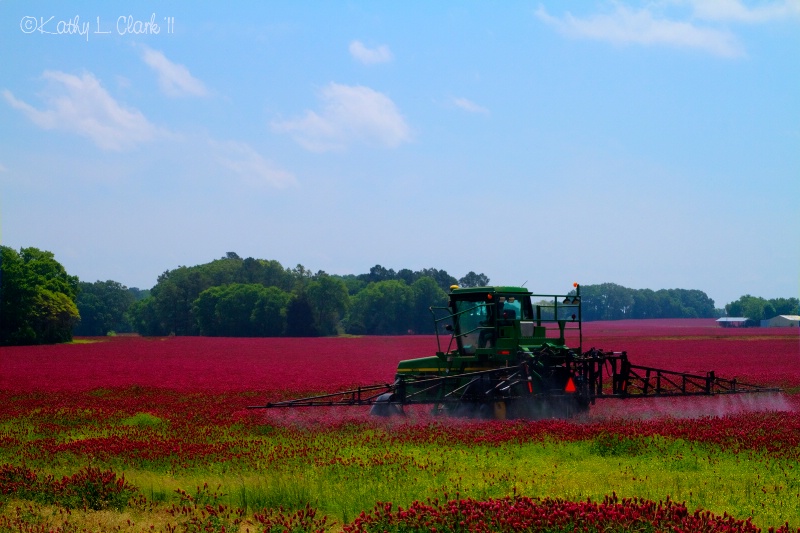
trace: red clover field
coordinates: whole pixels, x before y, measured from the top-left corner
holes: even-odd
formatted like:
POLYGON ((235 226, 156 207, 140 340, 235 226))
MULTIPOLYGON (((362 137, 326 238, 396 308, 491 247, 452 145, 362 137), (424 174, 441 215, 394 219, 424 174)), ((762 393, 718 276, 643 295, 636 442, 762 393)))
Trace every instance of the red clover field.
POLYGON ((722 329, 712 319, 600 322, 584 323, 583 346, 626 352, 635 364, 701 374, 713 370, 721 377, 782 388, 782 393, 672 399, 598 400, 588 414, 573 420, 481 421, 433 417, 421 406, 401 418, 372 419, 364 407, 251 410, 246 406, 393 380, 398 360, 432 355, 437 346, 435 336, 307 338, 111 337, 79 338, 71 344, 0 348, 0 532, 51 532, 113 531, 140 532, 574 532, 713 532, 800 531, 800 338, 797 328, 722 329))

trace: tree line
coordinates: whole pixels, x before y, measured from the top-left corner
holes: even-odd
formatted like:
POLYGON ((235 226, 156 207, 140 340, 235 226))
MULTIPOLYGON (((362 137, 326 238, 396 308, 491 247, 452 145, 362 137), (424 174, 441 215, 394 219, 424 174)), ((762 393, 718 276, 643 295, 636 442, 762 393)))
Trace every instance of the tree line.
POLYGON ((712 318, 718 315, 714 302, 705 292, 698 290, 676 289, 663 289, 656 291, 649 289, 631 289, 612 283, 581 286, 582 314, 583 320, 589 321, 602 320, 667 318, 712 318))
POLYGON ((795 315, 800 313, 800 301, 796 298, 783 298, 767 299, 745 295, 721 309, 715 308, 714 303, 703 291, 682 289, 663 289, 656 291, 649 289, 631 289, 612 283, 581 286, 582 318, 587 321, 604 320, 667 318, 717 318, 723 315, 741 317, 745 317, 756 322, 772 318, 779 315, 795 315))
POLYGON ((432 268, 415 271, 404 269, 396 272, 376 264, 367 274, 339 276, 321 272, 313 273, 301 265, 286 269, 277 261, 241 257, 230 251, 225 257, 200 265, 170 270, 161 275, 146 297, 134 301, 127 311, 127 320, 133 330, 144 335, 271 336, 324 336, 342 334, 378 334, 433 333, 433 327, 429 307, 446 305, 448 288, 453 284, 488 283, 488 277, 471 272, 459 280, 444 271, 432 268))
MULTIPOLYGON (((115 281, 82 282, 67 273, 50 252, 27 247, 18 251, 0 246, 0 344, 38 344, 71 341, 73 335, 88 336, 133 332, 145 335, 270 336, 325 336, 343 334, 383 335, 434 332, 430 307, 446 305, 449 286, 489 286, 489 277, 471 271, 459 280, 439 268, 395 270, 376 265, 366 274, 344 276, 310 271, 301 265, 286 269, 278 261, 240 257, 232 251, 220 259, 190 267, 183 266, 164 272, 150 290, 126 287, 115 281)), ((653 318, 698 318, 719 316, 723 313, 703 291, 679 289, 631 289, 612 283, 581 286, 583 317, 584 321, 653 318)), ((799 314, 797 298, 766 299, 746 295, 724 307, 728 314, 760 320, 781 314, 799 314)))
POLYGON ((56 261, 52 253, 32 248, 22 248, 19 252, 6 246, 0 246, 0 344, 22 345, 66 342, 72 340, 72 330, 81 318, 75 301, 80 287, 78 277, 69 275, 61 264, 56 261))
POLYGON ((780 315, 800 315, 800 300, 794 297, 788 298, 779 298, 767 299, 746 294, 742 296, 737 300, 726 305, 725 308, 727 316, 736 317, 745 317, 757 324, 762 320, 768 320, 780 315))

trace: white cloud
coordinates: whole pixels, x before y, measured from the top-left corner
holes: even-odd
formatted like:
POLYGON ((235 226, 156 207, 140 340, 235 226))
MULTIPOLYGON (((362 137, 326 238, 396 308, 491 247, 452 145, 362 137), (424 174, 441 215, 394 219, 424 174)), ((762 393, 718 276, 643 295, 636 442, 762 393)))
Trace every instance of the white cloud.
POLYGON ((459 108, 460 108, 471 113, 489 114, 489 110, 475 103, 468 99, 462 97, 452 98, 452 103, 459 108))
POLYGON ((252 186, 258 187, 265 186, 284 188, 296 183, 294 175, 278 168, 264 158, 247 143, 231 141, 223 142, 209 141, 218 163, 232 171, 241 179, 252 186))
POLYGON ((632 10, 623 5, 615 3, 613 12, 606 14, 600 14, 581 19, 568 13, 561 18, 553 17, 541 6, 537 9, 536 16, 568 37, 593 39, 620 44, 661 45, 700 49, 713 54, 725 57, 735 57, 743 55, 743 50, 735 36, 727 31, 711 28, 700 27, 688 22, 671 20, 657 15, 648 9, 632 10))
POLYGON ((174 63, 167 59, 162 52, 142 46, 143 53, 142 58, 146 64, 156 71, 158 77, 159 85, 164 93, 174 97, 187 95, 192 96, 206 96, 208 92, 204 84, 199 80, 191 75, 187 67, 183 65, 174 63))
POLYGON ((43 78, 52 82, 44 97, 48 107, 40 110, 17 98, 8 90, 3 91, 4 98, 12 107, 21 111, 35 124, 44 129, 68 131, 91 139, 98 147, 108 150, 121 150, 131 148, 137 144, 149 141, 165 134, 148 121, 140 111, 122 106, 103 88, 98 80, 90 73, 77 76, 57 71, 44 71, 43 78))
POLYGON ((729 21, 749 23, 762 23, 777 20, 781 20, 793 18, 800 18, 800 0, 787 0, 757 5, 753 7, 746 6, 739 0, 687 0, 692 7, 694 16, 701 19, 717 21, 729 21))
POLYGON ((372 49, 367 48, 364 44, 357 40, 350 43, 349 50, 353 57, 365 65, 370 65, 390 62, 393 58, 392 53, 386 45, 382 45, 376 48, 372 49))
POLYGON ((320 91, 322 109, 319 113, 308 110, 303 117, 292 120, 272 122, 272 127, 277 131, 282 131, 291 134, 297 142, 309 150, 318 152, 344 149, 352 143, 357 142, 380 145, 393 148, 411 140, 410 129, 392 100, 385 95, 370 88, 362 86, 352 86, 330 83, 320 91))

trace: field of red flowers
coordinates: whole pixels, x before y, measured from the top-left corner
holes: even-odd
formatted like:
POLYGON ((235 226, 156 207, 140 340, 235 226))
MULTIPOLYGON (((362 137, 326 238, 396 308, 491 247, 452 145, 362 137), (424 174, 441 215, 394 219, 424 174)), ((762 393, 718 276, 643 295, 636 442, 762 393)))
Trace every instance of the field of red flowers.
MULTIPOLYGON (((800 525, 800 482, 792 466, 800 461, 800 339, 797 329, 721 329, 711 320, 659 320, 586 323, 582 346, 627 352, 633 363, 700 374, 714 369, 718 376, 786 389, 778 395, 597 402, 589 416, 577 421, 491 422, 434 420, 422 410, 401 421, 369 421, 365 409, 250 411, 245 405, 392 380, 399 360, 430 355, 437 349, 435 336, 284 339, 244 339, 189 337, 146 338, 131 336, 80 339, 67 345, 0 348, 0 508, 0 531, 92 531, 86 523, 61 525, 43 517, 49 507, 25 508, 19 502, 28 500, 62 508, 120 509, 121 516, 135 509, 153 527, 124 527, 121 518, 113 527, 120 530, 251 531, 530 531, 759 531, 748 517, 787 532, 800 525), (494 463, 467 468, 462 474, 477 479, 470 484, 451 473, 448 457, 476 450, 508 452, 535 444, 547 457, 572 444, 588 443, 591 458, 573 455, 575 463, 597 468, 591 457, 612 458, 602 477, 618 477, 622 494, 670 494, 737 513, 737 518, 692 509, 692 504, 616 498, 575 501, 523 497, 505 488, 527 486, 526 476, 510 458, 498 455, 494 463), (426 490, 400 507, 371 500, 376 506, 350 509, 331 521, 321 514, 325 498, 339 498, 350 477, 372 485, 364 502, 399 489, 384 486, 386 476, 426 490), (177 501, 159 511, 156 486, 173 487, 176 479, 214 478, 223 481, 228 470, 242 497, 228 496, 224 505, 206 488, 177 487, 177 501), (730 462, 728 474, 757 485, 730 487, 738 506, 730 509, 714 499, 726 482, 724 476, 714 480, 716 489, 683 487, 679 484, 730 462), (330 494, 305 479, 310 469, 334 485, 330 494), (115 476, 122 471, 150 484, 150 493, 115 476), (286 475, 307 492, 296 497, 280 484, 286 475), (452 499, 454 486, 491 496, 477 499, 470 494, 452 499), (279 502, 294 501, 296 511, 285 511, 270 503, 277 490, 279 502), (268 476, 274 481, 269 490, 247 476, 268 476), (627 473, 642 469, 661 481, 642 482, 647 475, 627 473), (252 492, 263 497, 255 508, 252 492), (664 482, 674 483, 670 490, 658 488, 664 482), (421 501, 432 494, 442 499, 421 501)), ((575 481, 557 476, 554 465, 547 491, 575 481)))
MULTIPOLYGON (((245 391, 302 393, 391 381, 399 360, 432 355, 437 346, 434 336, 310 338, 231 338, 185 337, 148 338, 135 335, 87 339, 88 343, 0 348, 0 391, 73 391, 134 386, 164 388, 179 391, 232 392, 245 391)), ((598 322, 584 324, 583 346, 618 351, 627 351, 632 362, 684 372, 704 372, 714 369, 719 376, 781 387, 800 387, 800 336, 795 328, 722 329, 707 319, 692 320, 669 320, 598 322)))

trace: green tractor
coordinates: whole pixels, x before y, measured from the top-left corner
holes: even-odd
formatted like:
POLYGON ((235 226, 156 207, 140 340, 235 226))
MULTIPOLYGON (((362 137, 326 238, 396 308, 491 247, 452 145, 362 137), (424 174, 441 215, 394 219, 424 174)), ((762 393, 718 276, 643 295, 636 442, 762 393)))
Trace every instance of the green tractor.
POLYGON ((276 408, 345 405, 369 405, 374 416, 403 415, 405 405, 429 404, 435 413, 449 416, 490 419, 523 418, 527 419, 570 418, 585 413, 598 398, 632 398, 774 392, 779 390, 718 378, 712 371, 703 376, 630 364, 626 352, 611 352, 595 349, 583 350, 580 285, 575 282, 573 290, 563 295, 533 294, 524 287, 502 286, 465 288, 451 286, 448 307, 431 307, 437 340, 437 350, 433 356, 400 361, 393 383, 367 386, 335 393, 273 403, 252 408, 276 408))
POLYGON ((371 412, 381 415, 391 414, 397 405, 421 402, 434 404, 436 410, 449 415, 484 418, 539 418, 545 416, 568 417, 587 410, 591 400, 584 383, 573 367, 575 355, 581 353, 581 326, 580 287, 576 284, 570 295, 534 295, 523 287, 489 287, 467 288, 451 287, 448 307, 431 309, 436 327, 438 350, 434 356, 400 361, 395 381, 396 391, 379 396, 371 412), (448 333, 443 340, 442 330, 448 333))

